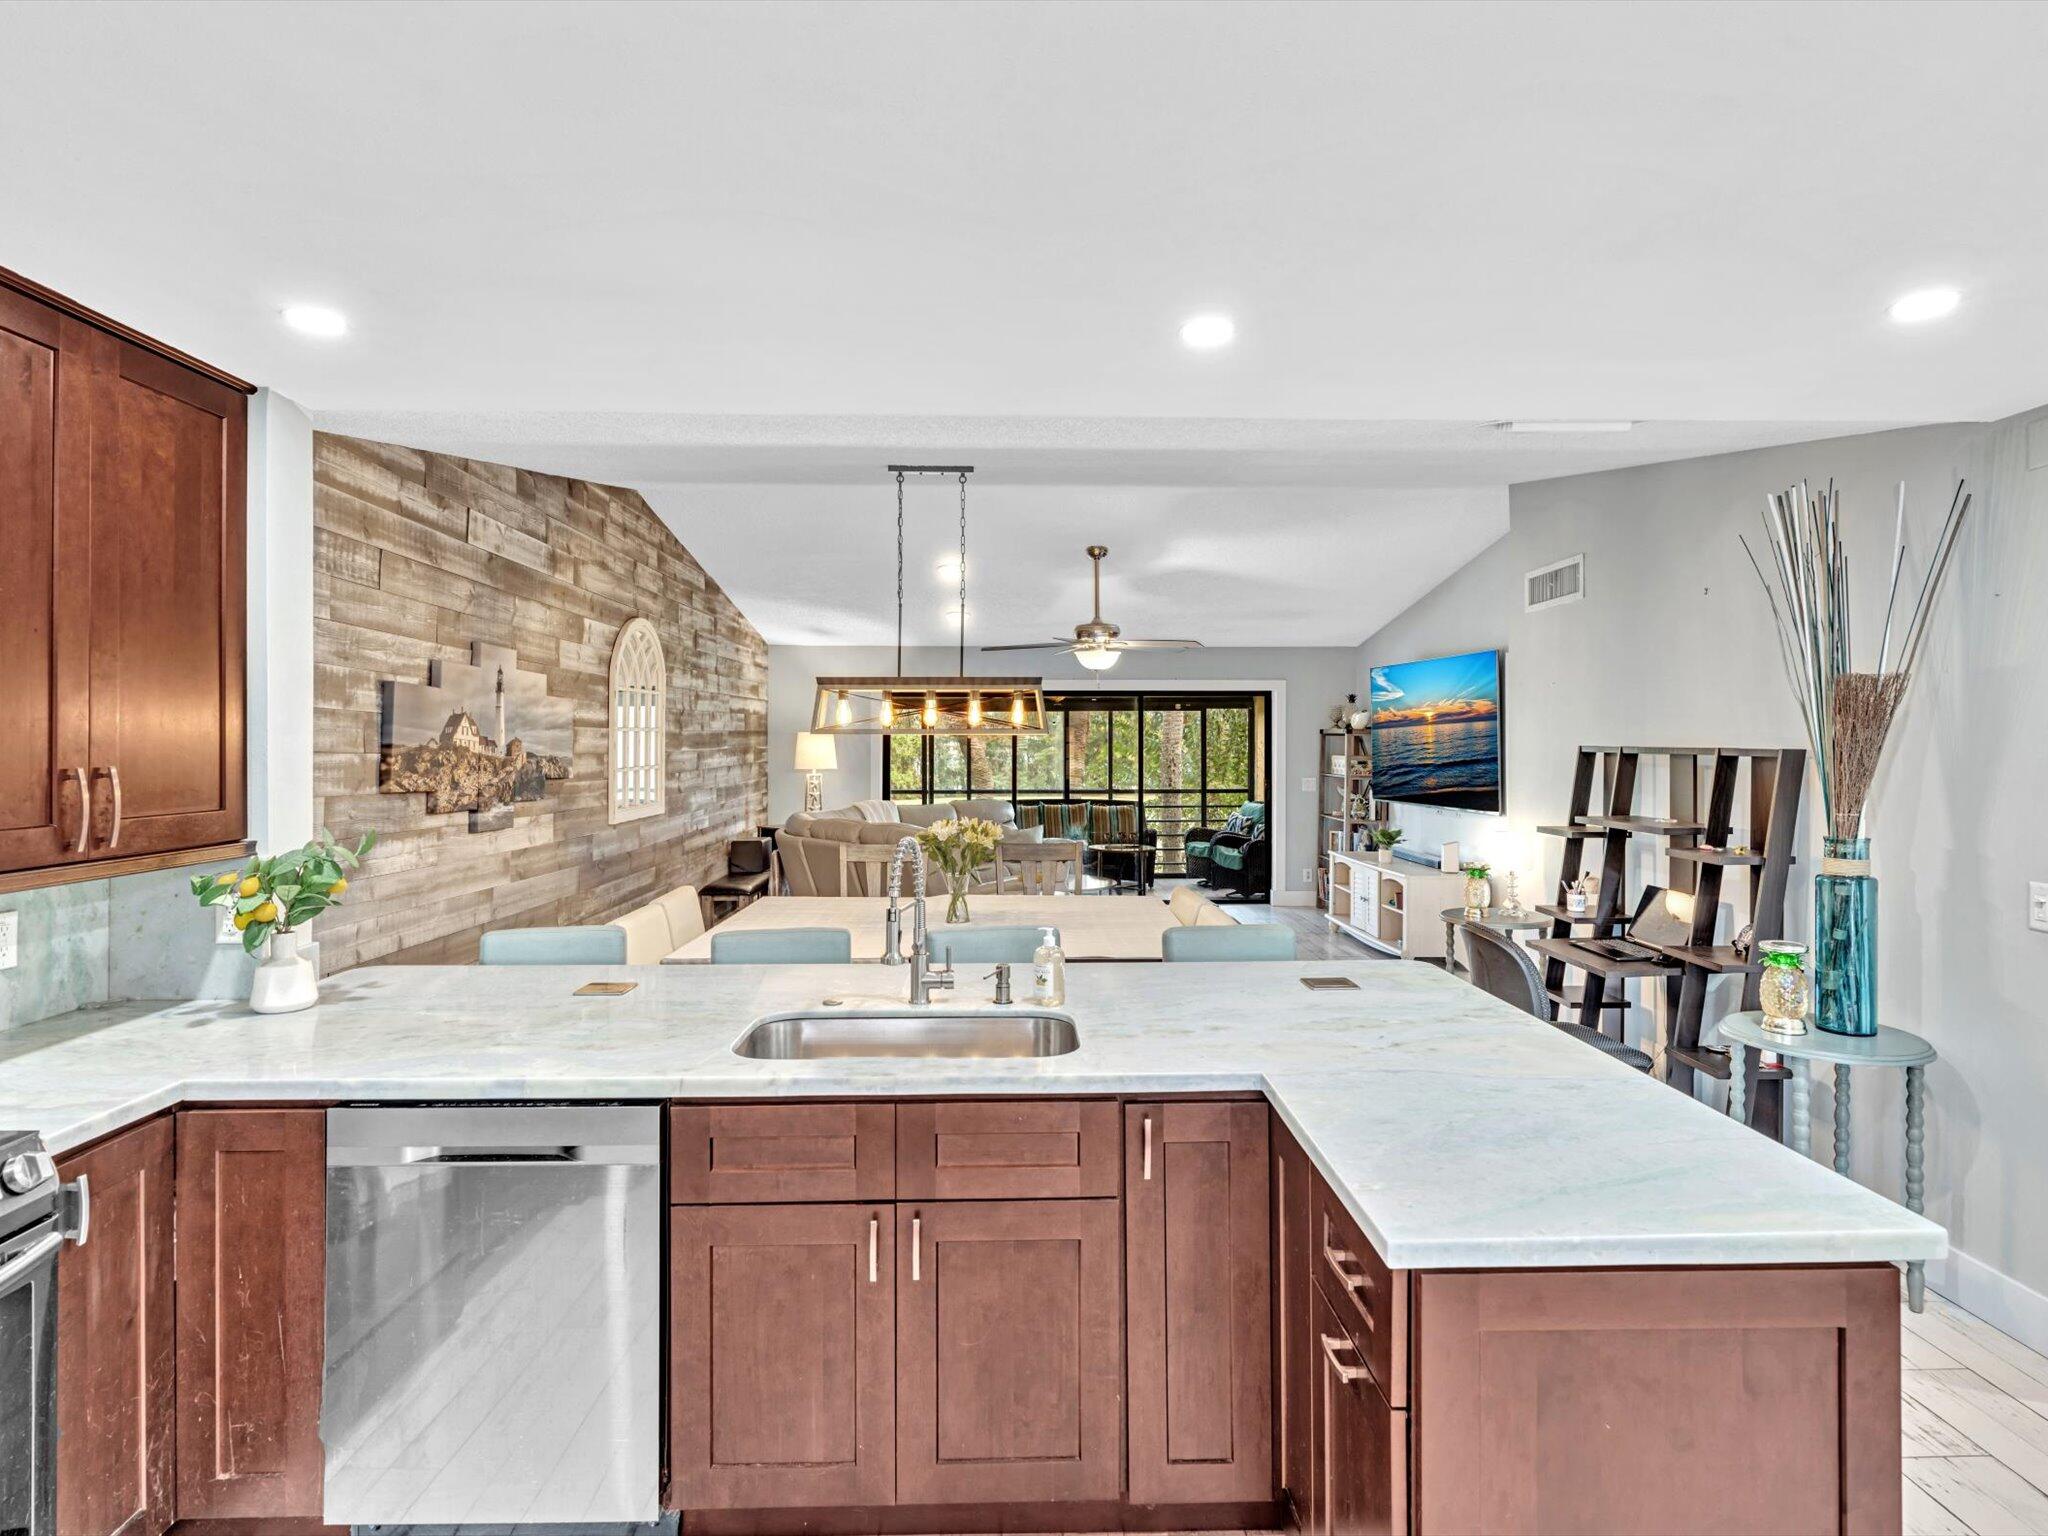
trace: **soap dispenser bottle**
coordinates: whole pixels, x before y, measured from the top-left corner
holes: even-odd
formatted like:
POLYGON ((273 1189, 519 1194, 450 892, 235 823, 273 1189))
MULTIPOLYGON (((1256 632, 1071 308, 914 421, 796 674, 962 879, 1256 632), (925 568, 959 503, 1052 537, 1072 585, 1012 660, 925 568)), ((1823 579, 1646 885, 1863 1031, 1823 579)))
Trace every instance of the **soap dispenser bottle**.
POLYGON ((1033 1002, 1043 1005, 1061 1005, 1065 999, 1064 960, 1056 929, 1047 927, 1041 930, 1041 941, 1033 955, 1033 1002))

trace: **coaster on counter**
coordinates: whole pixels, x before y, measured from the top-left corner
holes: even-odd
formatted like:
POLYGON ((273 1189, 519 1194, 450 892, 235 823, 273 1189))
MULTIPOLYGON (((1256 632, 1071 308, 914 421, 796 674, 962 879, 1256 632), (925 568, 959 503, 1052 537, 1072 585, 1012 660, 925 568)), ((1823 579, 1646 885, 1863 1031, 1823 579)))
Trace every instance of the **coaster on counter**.
POLYGON ((1357 983, 1349 977, 1339 976, 1311 976, 1300 978, 1302 985, 1311 990, 1326 990, 1357 989, 1357 983))
POLYGON ((623 996, 636 988, 637 982, 602 981, 587 983, 576 989, 573 996, 599 996, 610 997, 623 996))

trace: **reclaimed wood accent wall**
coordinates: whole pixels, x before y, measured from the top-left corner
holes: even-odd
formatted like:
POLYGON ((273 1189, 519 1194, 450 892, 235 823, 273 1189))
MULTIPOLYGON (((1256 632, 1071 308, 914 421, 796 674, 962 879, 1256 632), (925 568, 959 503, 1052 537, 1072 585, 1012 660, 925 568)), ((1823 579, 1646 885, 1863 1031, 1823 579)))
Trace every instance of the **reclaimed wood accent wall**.
POLYGON ((342 906, 315 924, 324 972, 371 962, 460 963, 475 961, 480 933, 491 928, 605 922, 660 892, 723 873, 727 841, 750 832, 767 814, 766 642, 636 492, 330 434, 315 434, 315 794, 319 821, 345 842, 374 827, 381 839, 342 906), (423 796, 378 793, 379 681, 392 677, 425 682, 431 661, 467 661, 475 639, 515 648, 520 666, 546 673, 549 693, 574 700, 573 773, 502 831, 470 832, 467 814, 428 815, 423 796), (669 675, 666 815, 610 826, 607 803, 607 668, 617 630, 635 614, 652 620, 663 641, 669 675))

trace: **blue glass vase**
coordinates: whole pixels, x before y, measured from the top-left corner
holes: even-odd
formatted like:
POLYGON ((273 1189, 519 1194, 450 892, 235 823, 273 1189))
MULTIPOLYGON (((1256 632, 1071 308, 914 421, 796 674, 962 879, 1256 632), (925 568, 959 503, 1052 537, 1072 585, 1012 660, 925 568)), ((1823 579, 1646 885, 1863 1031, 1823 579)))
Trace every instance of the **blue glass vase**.
POLYGON ((1870 871, 1868 838, 1825 838, 1821 869, 1815 880, 1815 947, 1814 980, 1817 996, 1816 1023, 1821 1030, 1849 1036, 1870 1036, 1877 1033, 1877 883, 1870 871))

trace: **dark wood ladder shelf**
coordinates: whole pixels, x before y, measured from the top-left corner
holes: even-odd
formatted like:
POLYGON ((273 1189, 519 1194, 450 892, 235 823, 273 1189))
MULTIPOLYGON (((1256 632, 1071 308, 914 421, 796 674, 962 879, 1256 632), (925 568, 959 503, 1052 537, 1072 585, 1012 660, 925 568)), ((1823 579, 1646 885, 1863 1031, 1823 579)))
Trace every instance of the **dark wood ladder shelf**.
POLYGON ((1695 836, 1705 831, 1705 827, 1698 823, 1659 818, 1624 815, 1593 815, 1585 818, 1585 826, 1604 831, 1622 831, 1652 835, 1675 836, 1695 836))

